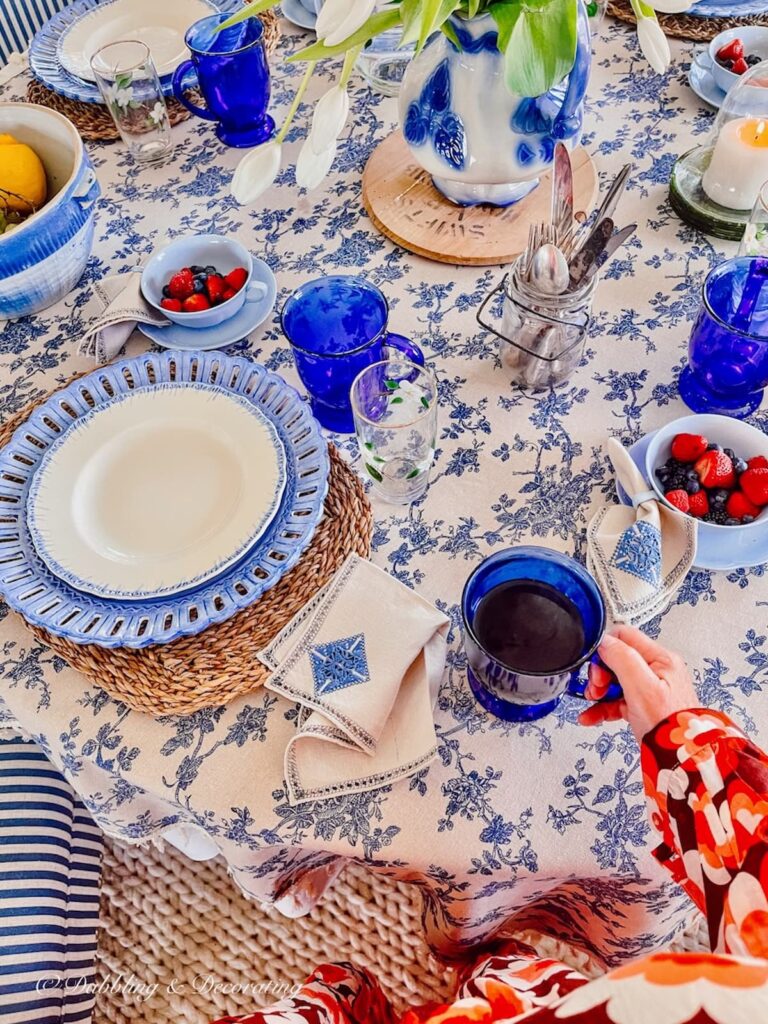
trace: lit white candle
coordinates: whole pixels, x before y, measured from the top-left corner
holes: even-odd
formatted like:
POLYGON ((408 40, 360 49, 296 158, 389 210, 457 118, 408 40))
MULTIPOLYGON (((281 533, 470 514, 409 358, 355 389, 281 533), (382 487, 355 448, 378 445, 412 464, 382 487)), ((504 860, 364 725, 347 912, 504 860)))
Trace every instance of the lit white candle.
POLYGON ((709 167, 703 175, 702 186, 708 197, 720 205, 733 210, 751 210, 763 185, 768 179, 768 121, 754 118, 738 118, 726 123, 721 130, 717 139, 709 167))

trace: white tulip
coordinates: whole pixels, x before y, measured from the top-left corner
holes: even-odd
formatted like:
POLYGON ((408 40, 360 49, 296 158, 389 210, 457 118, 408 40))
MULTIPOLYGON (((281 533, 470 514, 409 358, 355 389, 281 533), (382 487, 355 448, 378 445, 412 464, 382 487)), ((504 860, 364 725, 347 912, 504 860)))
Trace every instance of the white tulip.
POLYGON ((295 174, 297 186, 311 192, 321 183, 328 173, 336 156, 337 145, 335 138, 326 149, 320 153, 315 152, 311 143, 311 138, 307 137, 301 149, 296 163, 295 174))
POLYGON ((337 85, 326 92, 317 102, 315 107, 309 136, 309 140, 315 153, 323 153, 333 143, 337 140, 343 129, 348 117, 350 106, 349 96, 345 87, 337 85))
POLYGON ((235 170, 231 184, 231 190, 234 197, 240 205, 254 202, 275 180, 280 170, 282 158, 282 148, 280 142, 275 141, 256 147, 243 157, 235 170))
POLYGON ((671 53, 668 41, 657 20, 648 17, 638 19, 637 30, 638 38, 642 52, 654 70, 661 75, 666 71, 671 61, 671 53))
POLYGON ((333 46, 343 42, 361 27, 374 12, 376 5, 376 0, 326 0, 317 17, 315 30, 318 39, 323 41, 328 46, 333 46))

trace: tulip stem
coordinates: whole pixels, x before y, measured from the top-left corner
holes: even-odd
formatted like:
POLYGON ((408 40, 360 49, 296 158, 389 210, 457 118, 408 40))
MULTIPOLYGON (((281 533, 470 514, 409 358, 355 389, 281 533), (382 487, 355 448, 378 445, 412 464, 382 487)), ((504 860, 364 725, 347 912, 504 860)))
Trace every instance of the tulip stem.
POLYGON ((314 71, 316 65, 316 61, 310 61, 307 66, 303 77, 294 97, 285 120, 275 140, 278 144, 282 143, 295 116, 307 87, 314 71))
POLYGON ((346 88, 358 57, 362 51, 363 45, 361 44, 352 48, 346 53, 339 82, 339 87, 343 89, 346 88))

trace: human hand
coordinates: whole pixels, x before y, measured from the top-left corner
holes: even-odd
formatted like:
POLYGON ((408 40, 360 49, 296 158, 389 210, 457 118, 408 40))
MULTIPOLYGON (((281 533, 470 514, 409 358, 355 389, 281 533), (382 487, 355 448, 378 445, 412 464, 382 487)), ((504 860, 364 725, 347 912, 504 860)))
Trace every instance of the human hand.
MULTIPOLYGON (((605 636, 598 649, 599 657, 615 675, 624 692, 623 700, 594 704, 580 714, 579 721, 582 725, 600 725, 607 721, 626 719, 640 745, 645 735, 668 716, 677 711, 700 706, 686 663, 679 654, 669 651, 632 626, 619 626, 605 636)), ((613 678, 604 667, 592 664, 589 669, 589 680, 585 693, 587 700, 602 701, 613 678)))

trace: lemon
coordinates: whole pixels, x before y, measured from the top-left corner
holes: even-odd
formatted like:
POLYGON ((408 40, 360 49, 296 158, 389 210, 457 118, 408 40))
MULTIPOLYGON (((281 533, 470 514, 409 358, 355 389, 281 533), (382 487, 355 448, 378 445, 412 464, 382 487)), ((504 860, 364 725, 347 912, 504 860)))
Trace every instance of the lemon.
POLYGON ((40 159, 31 147, 18 141, 15 137, 9 134, 0 134, 0 199, 9 211, 16 211, 22 214, 28 214, 40 208, 45 202, 47 194, 47 184, 45 170, 40 159))

